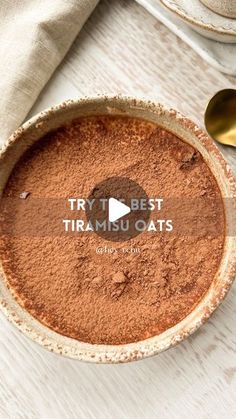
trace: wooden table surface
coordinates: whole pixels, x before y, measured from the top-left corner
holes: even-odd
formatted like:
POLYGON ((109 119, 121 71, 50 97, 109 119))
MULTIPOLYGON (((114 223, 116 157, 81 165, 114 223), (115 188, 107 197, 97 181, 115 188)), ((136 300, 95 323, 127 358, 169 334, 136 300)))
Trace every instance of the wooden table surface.
MULTIPOLYGON (((80 418, 113 419, 141 419, 145 418, 176 419, 232 419, 236 417, 236 289, 234 285, 227 298, 205 326, 182 344, 158 356, 131 364, 117 365, 92 365, 62 358, 47 352, 23 336, 1 315, 0 322, 0 419, 68 419, 80 418)), ((187 46, 134 1, 104 0, 99 5, 79 35, 72 48, 39 98, 31 114, 67 98, 104 93, 121 93, 152 98, 179 110, 203 126, 203 110, 209 98, 218 90, 228 87, 236 87, 236 79, 219 73, 202 60, 187 46)), ((236 150, 224 147, 223 152, 236 172, 236 150)))

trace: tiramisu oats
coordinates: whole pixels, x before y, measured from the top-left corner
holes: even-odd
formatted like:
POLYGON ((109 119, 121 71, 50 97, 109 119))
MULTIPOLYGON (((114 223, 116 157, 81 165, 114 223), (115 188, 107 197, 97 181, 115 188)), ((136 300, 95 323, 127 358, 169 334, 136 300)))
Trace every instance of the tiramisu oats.
MULTIPOLYGON (((10 287, 20 304, 41 322, 59 333, 85 342, 101 344, 122 344, 139 341, 162 332, 176 324, 192 311, 209 288, 220 264, 224 242, 224 213, 221 195, 215 179, 199 152, 173 134, 151 123, 136 118, 99 116, 79 119, 47 135, 26 152, 15 167, 6 186, 3 198, 11 198, 11 211, 2 213, 3 223, 11 222, 12 234, 3 233, 1 237, 1 256, 10 287), (21 207, 25 204, 25 213, 29 218, 35 199, 44 202, 53 198, 67 202, 69 197, 87 197, 96 184, 114 176, 128 177, 141 185, 150 197, 174 197, 188 200, 205 199, 204 215, 213 226, 218 225, 218 234, 180 234, 161 232, 150 233, 146 231, 125 242, 109 242, 93 232, 56 235, 25 234, 21 207), (14 235, 14 226, 19 233, 14 235)), ((41 230, 42 219, 35 216, 34 221, 35 231, 41 230)))

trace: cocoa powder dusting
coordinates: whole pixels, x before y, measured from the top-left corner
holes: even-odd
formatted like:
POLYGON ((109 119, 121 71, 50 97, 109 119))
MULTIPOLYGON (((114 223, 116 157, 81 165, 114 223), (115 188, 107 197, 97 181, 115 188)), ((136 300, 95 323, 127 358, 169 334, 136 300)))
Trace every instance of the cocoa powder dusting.
MULTIPOLYGON (((127 242, 108 242, 94 233, 85 233, 48 237, 2 236, 0 254, 9 283, 20 303, 36 318, 57 332, 85 342, 101 344, 121 344, 138 341, 160 333, 177 323, 190 313, 211 285, 220 262, 224 243, 224 234, 213 236, 180 236, 157 233, 153 234, 143 233, 127 242), (98 254, 95 249, 106 246, 112 249, 110 253, 98 254), (132 253, 131 248, 139 248, 140 252, 132 253)), ((219 189, 211 172, 201 156, 197 151, 174 135, 152 124, 138 119, 122 117, 93 117, 80 119, 48 135, 28 151, 17 164, 4 191, 4 197, 14 197, 14 212, 17 220, 18 200, 30 209, 31 199, 62 198, 66 200, 70 197, 87 197, 96 184, 111 176, 126 176, 140 184, 149 196, 183 196, 192 198, 208 195, 218 203, 213 215, 210 207, 206 206, 205 210, 210 219, 214 214, 215 220, 224 233, 224 211, 219 189)))

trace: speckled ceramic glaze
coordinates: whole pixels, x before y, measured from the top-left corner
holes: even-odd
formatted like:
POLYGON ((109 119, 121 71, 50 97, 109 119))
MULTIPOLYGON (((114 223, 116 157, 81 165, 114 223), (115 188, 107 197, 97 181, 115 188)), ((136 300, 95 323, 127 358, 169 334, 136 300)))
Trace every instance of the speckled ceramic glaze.
POLYGON ((202 0, 200 1, 213 11, 224 16, 232 18, 236 18, 236 0, 202 0))
POLYGON ((177 344, 197 330, 209 317, 224 298, 232 283, 236 272, 236 237, 231 234, 236 228, 236 182, 230 170, 218 149, 207 135, 192 122, 173 110, 169 110, 159 104, 130 98, 112 97, 98 97, 96 98, 86 98, 75 101, 68 101, 50 109, 44 111, 28 121, 13 134, 1 152, 0 159, 0 194, 3 191, 10 174, 15 164, 23 153, 36 141, 50 131, 79 116, 98 115, 125 115, 141 118, 156 123, 175 134, 199 150, 216 178, 223 197, 233 198, 225 201, 226 231, 225 245, 222 260, 217 273, 212 280, 212 284, 205 296, 190 314, 178 324, 159 335, 139 342, 123 345, 97 345, 84 343, 61 335, 44 326, 19 305, 14 297, 13 291, 9 288, 7 279, 1 266, 0 287, 0 307, 10 321, 23 333, 44 347, 51 351, 68 357, 86 361, 101 363, 114 363, 131 361, 155 355, 177 344))
MULTIPOLYGON (((171 12, 194 30, 207 38, 211 39, 225 43, 236 43, 236 20, 232 18, 227 18, 216 13, 211 10, 207 7, 199 0, 160 0, 162 5, 163 5, 171 12)), ((221 3, 213 1, 210 3, 221 3)), ((204 0, 204 3, 208 1, 204 0)))

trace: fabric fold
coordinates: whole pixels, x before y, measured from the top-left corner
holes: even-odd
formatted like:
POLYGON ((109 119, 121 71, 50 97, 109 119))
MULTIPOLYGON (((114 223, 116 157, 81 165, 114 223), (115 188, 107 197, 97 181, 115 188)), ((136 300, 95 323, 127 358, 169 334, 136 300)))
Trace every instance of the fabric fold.
POLYGON ((20 0, 5 0, 0 6, 0 20, 1 24, 0 41, 0 146, 4 143, 9 136, 23 121, 43 88, 67 52, 85 22, 97 4, 99 0, 20 0))

